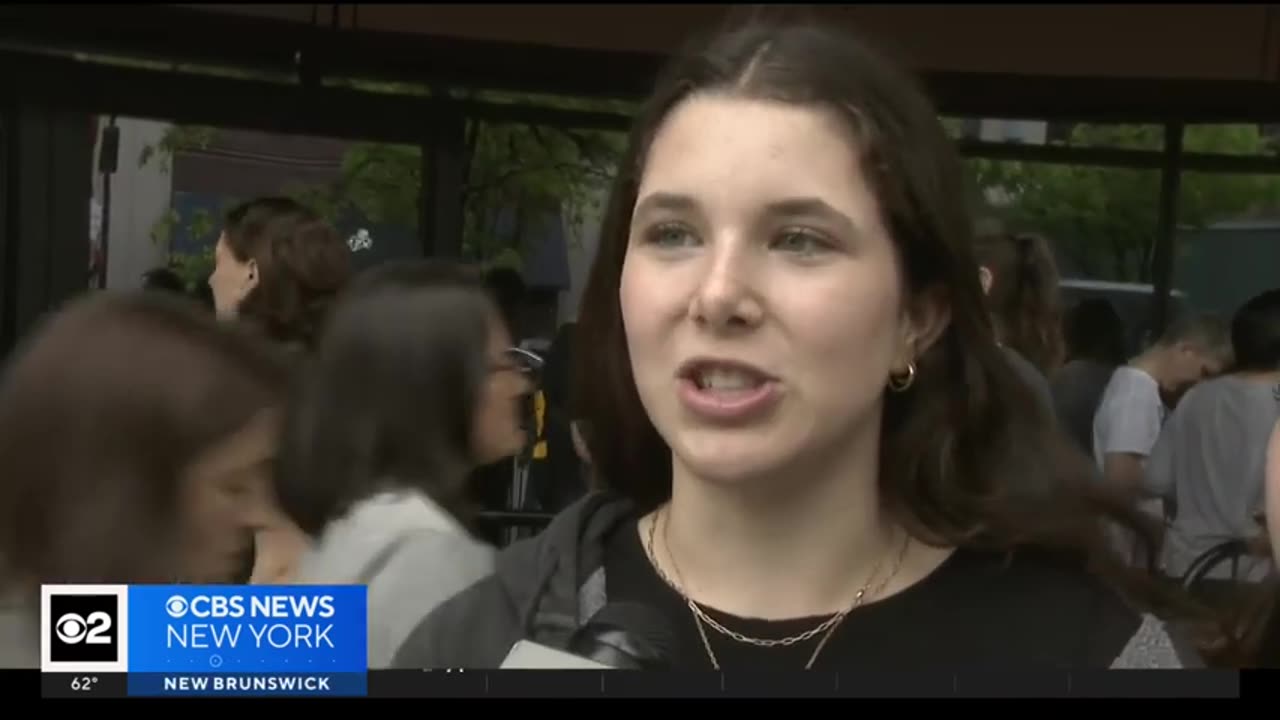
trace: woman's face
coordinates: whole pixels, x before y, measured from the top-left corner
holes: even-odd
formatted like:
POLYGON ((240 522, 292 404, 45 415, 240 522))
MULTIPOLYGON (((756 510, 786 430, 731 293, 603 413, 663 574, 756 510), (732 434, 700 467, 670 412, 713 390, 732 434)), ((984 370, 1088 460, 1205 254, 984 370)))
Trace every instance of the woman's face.
POLYGON ((182 581, 216 583, 233 581, 244 568, 246 554, 252 545, 255 532, 269 525, 276 514, 274 496, 271 490, 271 469, 277 446, 277 429, 272 416, 264 414, 199 458, 188 471, 183 486, 180 511, 185 521, 179 546, 182 581))
POLYGON ((215 309, 219 317, 226 318, 235 317, 239 307, 249 293, 258 283, 258 274, 256 262, 252 260, 244 261, 237 259, 227 244, 225 232, 218 240, 215 250, 215 268, 208 281, 214 299, 215 309))
POLYGON ((473 448, 476 465, 485 465, 515 455, 522 450, 527 440, 526 433, 520 424, 522 399, 533 390, 522 364, 508 352, 512 341, 507 327, 495 312, 489 324, 490 328, 487 357, 489 371, 481 392, 473 430, 473 448))
POLYGON ((894 246, 882 222, 873 190, 860 170, 854 141, 835 116, 819 109, 706 94, 686 100, 672 111, 654 139, 640 184, 620 284, 620 302, 632 367, 641 402, 677 460, 697 477, 730 484, 800 466, 824 453, 839 452, 860 429, 877 430, 887 379, 914 361, 917 333, 904 307, 904 286, 894 246))

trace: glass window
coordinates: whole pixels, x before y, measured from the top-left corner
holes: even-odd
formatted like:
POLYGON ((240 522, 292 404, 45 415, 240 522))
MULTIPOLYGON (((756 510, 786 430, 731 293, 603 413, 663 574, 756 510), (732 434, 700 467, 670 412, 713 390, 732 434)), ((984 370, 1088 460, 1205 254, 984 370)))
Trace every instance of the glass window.
POLYGON ((1191 152, 1246 156, 1275 156, 1280 145, 1280 137, 1275 132, 1276 126, 1252 124, 1192 124, 1185 127, 1184 136, 1184 151, 1191 152))
POLYGON ((1272 175, 1249 175, 1185 172, 1181 178, 1173 287, 1192 297, 1195 310, 1228 316, 1254 295, 1280 286, 1280 177, 1272 175))
MULTIPOLYGON (((108 233, 107 287, 139 287, 147 273, 165 267, 179 275, 190 291, 200 291, 212 267, 212 254, 225 212, 238 202, 261 196, 291 195, 334 224, 348 240, 357 268, 392 258, 422 255, 418 228, 421 161, 419 147, 206 126, 183 125, 133 118, 119 118, 120 151, 117 171, 110 176, 111 192, 108 233)), ((94 167, 94 205, 101 208, 104 198, 104 179, 94 167)))

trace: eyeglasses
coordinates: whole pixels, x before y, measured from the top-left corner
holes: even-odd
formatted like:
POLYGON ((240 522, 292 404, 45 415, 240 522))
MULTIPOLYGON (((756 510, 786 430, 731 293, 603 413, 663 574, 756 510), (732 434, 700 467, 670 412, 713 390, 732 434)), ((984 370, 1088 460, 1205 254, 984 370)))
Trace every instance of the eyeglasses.
POLYGON ((544 359, 539 355, 530 351, 516 347, 510 347, 503 351, 501 360, 491 363, 491 371, 496 372, 511 371, 520 373, 534 379, 539 375, 545 363, 544 359))

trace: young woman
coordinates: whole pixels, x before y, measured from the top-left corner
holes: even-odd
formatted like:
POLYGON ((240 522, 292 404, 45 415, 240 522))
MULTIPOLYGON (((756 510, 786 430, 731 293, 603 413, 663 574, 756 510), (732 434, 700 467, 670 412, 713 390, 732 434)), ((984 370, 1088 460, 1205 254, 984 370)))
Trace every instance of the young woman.
POLYGON ((215 250, 215 269, 208 281, 218 316, 242 320, 285 346, 304 349, 310 346, 317 336, 329 306, 350 278, 350 251, 334 228, 296 201, 287 198, 267 197, 243 203, 230 211, 215 250))
POLYGON ((989 305, 994 333, 1012 368, 1035 392, 1046 412, 1052 414, 1054 405, 1048 379, 1063 362, 1064 350, 1056 264, 1046 239, 1028 234, 995 233, 977 236, 974 248, 980 265, 979 278, 989 305))
POLYGON ((369 664, 384 667, 404 637, 433 605, 492 572, 492 550, 469 535, 465 482, 473 468, 520 452, 526 440, 518 415, 520 399, 531 390, 520 365, 510 354, 511 338, 498 309, 476 277, 448 263, 419 262, 379 267, 360 279, 335 310, 332 323, 313 355, 286 421, 277 481, 280 505, 291 522, 316 541, 293 575, 296 582, 369 584, 369 664))
MULTIPOLYGON (((300 203, 286 197, 263 197, 240 204, 229 212, 215 250, 215 268, 208 281, 217 316, 246 325, 298 356, 315 344, 330 307, 351 276, 350 250, 334 228, 300 203)), ((307 548, 306 536, 278 514, 261 530, 245 561, 247 580, 255 585, 287 582, 299 555, 307 548)), ((258 498, 264 508, 271 509, 270 497, 258 498)))
POLYGON ((932 108, 912 80, 855 40, 822 28, 759 26, 726 34, 674 63, 643 111, 619 171, 580 316, 581 382, 592 462, 611 491, 590 496, 560 515, 540 537, 504 550, 495 576, 456 596, 431 614, 404 645, 396 665, 496 667, 518 639, 562 647, 607 603, 638 603, 660 611, 677 637, 667 659, 672 668, 1134 667, 1179 665, 1163 623, 1142 612, 1099 530, 1105 501, 1087 495, 1088 461, 1035 410, 1034 397, 1009 369, 990 327, 973 250, 960 163, 932 108))
POLYGON ((0 388, 0 667, 36 667, 39 663, 39 590, 41 583, 233 583, 243 552, 262 521, 260 507, 251 501, 256 487, 267 483, 276 445, 278 415, 287 382, 283 364, 253 340, 219 326, 192 303, 148 292, 135 295, 96 294, 59 311, 13 358, 0 388))

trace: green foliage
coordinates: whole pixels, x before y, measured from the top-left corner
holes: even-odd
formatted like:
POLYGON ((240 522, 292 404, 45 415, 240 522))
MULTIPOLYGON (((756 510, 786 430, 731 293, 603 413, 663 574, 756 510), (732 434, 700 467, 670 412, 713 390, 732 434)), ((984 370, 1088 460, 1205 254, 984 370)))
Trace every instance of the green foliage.
MULTIPOLYGON (((1016 229, 1039 231, 1055 241, 1061 251, 1084 276, 1130 282, 1149 282, 1151 254, 1156 232, 1160 187, 1159 171, 971 159, 967 162, 977 185, 1007 223, 1016 229)), ((1280 178, 1272 176, 1183 173, 1178 208, 1180 226, 1196 229, 1230 218, 1280 207, 1280 178)), ((1186 151, 1243 155, 1269 154, 1275 150, 1255 125, 1188 126, 1184 140, 1186 151)), ((1163 130, 1156 126, 1077 125, 1070 138, 1069 145, 1100 147, 1161 147, 1163 130)))
POLYGON ((182 280, 188 292, 194 292, 198 285, 207 281, 213 271, 215 263, 214 256, 214 248, 210 247, 197 254, 174 254, 170 260, 170 266, 182 280))
POLYGON ((623 150, 624 138, 618 133, 512 124, 501 125, 471 122, 467 130, 467 143, 470 157, 468 179, 464 192, 465 223, 463 244, 465 256, 481 260, 495 256, 507 248, 520 249, 516 244, 528 211, 561 207, 567 224, 579 225, 587 214, 599 213, 601 199, 623 150), (508 237, 498 237, 498 210, 503 208, 519 208, 514 234, 508 237))
POLYGON ((175 125, 168 128, 157 144, 143 146, 138 161, 138 168, 146 167, 151 161, 155 160, 161 172, 168 173, 172 171, 172 159, 178 152, 207 149, 217 137, 216 127, 175 125))
MULTIPOLYGON (((464 186, 461 199, 464 209, 463 256, 483 262, 520 265, 519 230, 530 211, 560 207, 568 224, 576 227, 587 214, 596 213, 626 140, 622 133, 510 123, 498 124, 469 119, 465 127, 464 186), (498 211, 504 209, 519 209, 516 232, 498 238, 498 211)), ((339 177, 330 184, 293 184, 281 189, 334 223, 354 209, 373 222, 418 227, 422 161, 418 146, 362 142, 351 145, 343 158, 339 177)), ((501 103, 536 103, 547 107, 629 115, 636 110, 631 103, 459 89, 448 94, 456 99, 501 103)), ((175 153, 208 148, 216 139, 216 129, 202 126, 174 126, 156 145, 143 148, 138 165, 155 162, 167 173, 175 153)), ((326 85, 368 92, 423 96, 432 94, 424 85, 339 78, 325 80, 326 85)), ((154 242, 167 244, 177 231, 178 215, 171 211, 157 221, 151 232, 154 242)), ((216 219, 199 216, 189 219, 187 231, 201 237, 216 219)))
POLYGON ((312 209, 331 222, 335 222, 351 209, 358 210, 373 222, 415 227, 418 223, 418 195, 421 182, 421 155, 419 147, 413 146, 361 142, 353 144, 345 153, 338 180, 328 185, 294 183, 283 189, 285 193, 312 209))
MULTIPOLYGON (((509 123, 497 124, 468 119, 466 126, 464 166, 467 180, 461 198, 464 209, 463 255, 482 262, 491 262, 505 254, 504 264, 513 262, 506 250, 512 250, 519 258, 519 231, 507 237, 498 237, 498 211, 504 208, 520 208, 519 226, 528 211, 560 206, 568 224, 578 225, 587 214, 598 212, 603 189, 612 178, 613 168, 621 154, 625 140, 621 133, 509 123)), ((422 161, 419 147, 357 142, 345 153, 339 179, 328 186, 292 185, 285 191, 332 221, 355 209, 372 221, 414 227, 418 225, 422 161)), ((601 110, 599 102, 560 99, 554 104, 566 108, 601 110)), ((492 93, 483 96, 486 101, 500 102, 520 96, 492 93)), ((620 112, 628 107, 622 104, 610 104, 604 109, 620 112)))
MULTIPOLYGON (((175 125, 168 128, 156 144, 143 146, 138 159, 138 167, 143 168, 154 161, 162 173, 169 174, 172 170, 172 160, 178 152, 206 149, 215 142, 218 133, 215 128, 204 126, 183 126, 175 125)), ((153 223, 149 233, 151 242, 168 247, 178 229, 181 219, 176 210, 170 208, 153 223)), ((188 221, 186 229, 190 237, 204 237, 215 229, 218 221, 206 211, 200 209, 188 221)))

